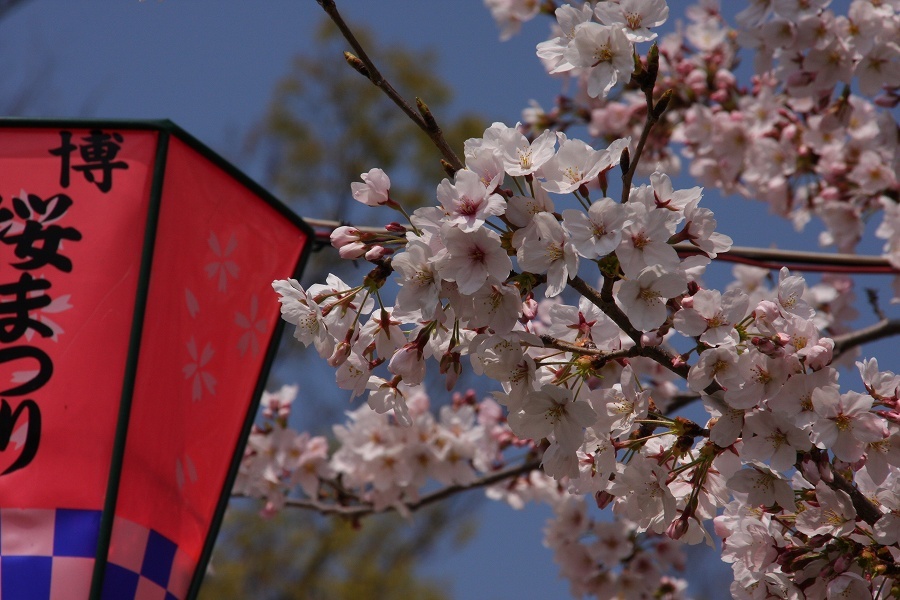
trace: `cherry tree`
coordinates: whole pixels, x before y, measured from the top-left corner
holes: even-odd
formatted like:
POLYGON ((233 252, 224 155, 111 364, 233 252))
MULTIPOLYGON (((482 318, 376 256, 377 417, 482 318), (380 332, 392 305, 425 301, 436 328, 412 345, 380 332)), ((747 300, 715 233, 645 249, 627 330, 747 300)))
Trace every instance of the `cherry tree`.
POLYGON ((900 90, 900 1, 853 0, 841 12, 827 0, 753 0, 728 23, 715 0, 688 7, 671 34, 659 29, 674 18, 664 0, 570 3, 485 0, 504 38, 541 13, 553 22, 553 36, 536 47, 536 57, 564 89, 551 109, 530 106, 516 125, 495 123, 456 154, 424 101, 406 102, 370 60, 331 0, 318 0, 350 44, 346 62, 388 95, 433 141, 448 177, 435 183, 434 204, 409 211, 391 196, 391 176, 376 165, 347 186, 349 196, 385 213, 383 229, 314 222, 344 259, 370 263, 372 269, 356 284, 333 276, 307 287, 292 279, 272 283, 297 340, 315 347, 349 397, 366 399, 334 428, 335 443, 291 429, 286 422, 298 388, 288 386, 263 396, 264 421, 251 436, 236 493, 263 498, 268 512, 291 506, 354 519, 385 509, 406 513, 475 487, 513 507, 541 501, 554 509, 545 539, 575 596, 686 598, 681 545, 721 542, 721 558, 734 569, 734 598, 900 598, 900 375, 881 369, 864 344, 900 334, 900 320, 885 316, 876 293, 857 303, 857 274, 893 276, 894 302, 900 301, 900 207, 897 108, 900 90), (761 201, 797 227, 821 227, 819 242, 835 251, 815 252, 736 247, 704 202, 704 190, 761 201), (884 244, 882 256, 857 255, 868 223, 884 244), (733 262, 732 281, 713 286, 711 264, 733 262), (860 310, 873 313, 878 321, 862 329, 852 325, 860 310), (476 377, 483 381, 484 397, 460 386, 476 377), (613 520, 601 519, 589 507, 612 510, 613 520), (440 380, 448 399, 431 399, 440 380), (753 56, 752 69, 737 66, 741 57, 753 56), (806 281, 803 272, 823 273, 816 283, 806 281), (678 190, 687 175, 699 185, 678 190))

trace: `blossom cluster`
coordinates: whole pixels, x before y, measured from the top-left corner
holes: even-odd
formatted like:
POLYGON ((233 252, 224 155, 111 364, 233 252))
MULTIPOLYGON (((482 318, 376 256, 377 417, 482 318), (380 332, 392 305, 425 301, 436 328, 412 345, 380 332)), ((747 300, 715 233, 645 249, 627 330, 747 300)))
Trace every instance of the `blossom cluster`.
MULTIPOLYGON (((371 271, 355 286, 334 275, 307 288, 292 279, 275 281, 283 318, 336 372, 337 386, 367 401, 334 430, 336 446, 288 429, 283 411, 293 398, 290 388, 264 398, 271 422, 252 436, 239 489, 278 508, 292 490, 302 489, 304 506, 327 512, 415 508, 434 484, 461 489, 509 475, 488 494, 515 504, 534 499, 552 504, 556 517, 545 538, 576 594, 682 597, 683 585, 660 569, 669 543, 641 551, 636 536, 658 536, 691 544, 723 538, 722 558, 734 568, 736 598, 886 597, 900 590, 900 376, 880 368, 874 358, 856 361, 861 391, 849 390, 837 367, 854 363, 843 338, 855 316, 852 277, 831 274, 812 287, 797 273, 739 266, 733 283, 719 290, 704 281, 707 266, 732 246, 696 187, 678 190, 668 174, 678 160, 668 142, 680 142, 692 174, 706 185, 767 200, 782 214, 821 216, 830 227, 823 240, 850 252, 862 234, 862 217, 884 208, 878 235, 888 239, 886 253, 897 262, 897 128, 889 114, 848 91, 832 99, 835 84, 855 77, 862 94, 875 93, 870 72, 880 55, 882 73, 894 72, 897 20, 894 4, 854 1, 845 20, 829 14, 821 2, 755 2, 737 18, 774 57, 746 91, 732 74, 737 49, 715 3, 707 1, 688 12, 693 24, 636 58, 634 44, 652 40, 669 13, 663 0, 626 0, 557 8, 559 34, 537 48, 549 71, 578 79, 587 95, 514 127, 497 122, 464 145, 464 166, 436 185, 433 204, 409 213, 392 198, 389 174, 373 167, 350 190, 360 203, 401 214, 408 223, 390 222, 380 231, 338 226, 330 238, 342 258, 371 263, 371 271), (478 375, 494 393, 484 400, 458 393, 434 414, 425 388, 440 377, 449 392, 478 375), (572 114, 589 115, 591 128, 606 144, 589 144, 562 130, 572 114), (586 514, 586 497, 616 515, 614 524, 594 521, 586 514), (828 57, 837 35, 848 66, 835 75, 828 57), (680 410, 698 400, 704 416, 689 418, 680 410), (865 44, 854 32, 863 22, 871 25, 865 44), (524 470, 503 471, 518 458, 524 470), (617 100, 609 92, 627 83, 617 100)), ((489 3, 510 29, 536 12, 535 3, 508 0, 489 3)))
MULTIPOLYGON (((686 160, 690 174, 703 184, 767 203, 773 213, 791 218, 798 230, 815 216, 825 225, 820 242, 851 253, 862 238, 866 221, 875 213, 883 214, 877 236, 885 239, 884 253, 895 267, 900 267, 900 226, 897 209, 900 193, 897 126, 890 110, 900 101, 900 16, 896 3, 852 0, 845 15, 833 13, 827 1, 755 1, 737 15, 738 29, 729 28, 716 1, 705 1, 686 10, 689 24, 658 39, 659 62, 654 97, 670 89, 669 109, 650 137, 643 169, 675 173, 686 160), (741 86, 735 74, 740 59, 752 50, 756 74, 748 87, 741 86)), ((607 140, 639 133, 646 116, 645 91, 634 82, 614 98, 596 94, 590 80, 595 75, 582 69, 562 69, 548 50, 583 28, 601 26, 589 20, 613 10, 600 1, 591 14, 589 3, 577 9, 567 4, 555 10, 558 22, 553 39, 538 45, 537 52, 550 74, 564 73, 578 84, 581 94, 560 97, 556 108, 546 112, 537 106, 525 111, 525 120, 535 128, 567 127, 584 122, 592 136, 607 140)), ((649 15, 657 3, 636 0, 615 5, 626 14, 649 15)))
MULTIPOLYGON (((490 397, 478 401, 473 393, 455 394, 452 404, 441 407, 437 418, 431 413, 429 397, 421 390, 409 400, 412 425, 403 427, 397 420, 362 407, 347 413, 347 424, 333 426, 338 447, 329 453, 326 438, 297 433, 287 423, 298 390, 297 386, 283 386, 277 391, 264 393, 261 401, 265 423, 252 431, 234 493, 266 499, 265 513, 275 512, 291 501, 324 512, 338 508, 382 510, 391 507, 408 516, 410 506, 428 499, 422 492, 435 483, 464 487, 478 484, 481 477, 503 471, 512 455, 534 454, 537 449, 533 442, 516 438, 507 427, 501 407, 490 397), (297 501, 296 489, 302 492, 303 499, 297 501)), ((637 525, 627 520, 599 521, 590 518, 585 499, 537 470, 515 469, 522 473, 487 488, 487 496, 519 509, 529 502, 550 505, 554 516, 547 521, 545 544, 552 550, 575 595, 590 593, 608 597, 651 595, 669 600, 685 598, 686 582, 674 575, 684 569, 684 558, 673 541, 659 535, 639 533, 637 525)))

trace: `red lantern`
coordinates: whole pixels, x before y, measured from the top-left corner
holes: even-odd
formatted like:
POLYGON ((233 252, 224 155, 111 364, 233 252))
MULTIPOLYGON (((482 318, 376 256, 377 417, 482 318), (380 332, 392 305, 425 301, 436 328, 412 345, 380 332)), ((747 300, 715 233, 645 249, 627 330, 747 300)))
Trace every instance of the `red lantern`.
POLYGON ((272 295, 271 281, 299 275, 313 239, 311 228, 253 182, 171 122, 124 122, 0 120, 0 596, 5 600, 103 598, 180 599, 197 595, 279 337, 279 306, 272 295))

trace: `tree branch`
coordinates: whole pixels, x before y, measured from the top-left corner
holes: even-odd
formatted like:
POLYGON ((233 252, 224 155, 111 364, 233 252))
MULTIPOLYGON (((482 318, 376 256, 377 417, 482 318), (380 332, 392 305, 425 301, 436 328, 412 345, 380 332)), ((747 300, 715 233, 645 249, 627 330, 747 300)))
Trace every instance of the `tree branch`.
POLYGON ((836 472, 832 472, 833 478, 833 482, 830 484, 832 488, 843 491, 848 494, 857 513, 864 521, 870 525, 874 525, 882 516, 882 512, 854 485, 843 478, 843 476, 836 472))
MULTIPOLYGON (((797 270, 810 271, 841 272, 850 274, 873 273, 900 274, 885 258, 881 257, 833 253, 822 253, 776 249, 769 249, 750 247, 734 246, 726 252, 718 254, 716 260, 740 262, 778 271, 784 265, 797 270)), ((689 243, 674 244, 675 250, 681 255, 704 254, 706 253, 689 243)))
MULTIPOLYGON (((418 501, 403 504, 404 508, 412 511, 445 499, 459 493, 492 485, 508 479, 514 478, 528 473, 539 468, 541 463, 540 459, 530 459, 519 465, 507 468, 482 477, 467 485, 454 485, 446 487, 421 497, 418 501)), ((285 506, 316 511, 324 515, 339 515, 345 517, 357 518, 380 512, 398 510, 398 506, 389 506, 381 511, 376 511, 372 504, 366 503, 355 505, 341 505, 328 503, 310 499, 298 499, 290 498, 285 501, 285 506)))
POLYGON ((884 319, 873 325, 856 331, 833 337, 835 345, 833 351, 835 357, 853 348, 866 343, 900 334, 900 319, 884 319))
POLYGON ((418 126, 426 133, 452 168, 457 171, 465 167, 444 137, 441 130, 430 111, 424 103, 417 99, 420 112, 416 111, 393 87, 383 76, 341 16, 333 0, 316 0, 328 15, 354 50, 357 56, 347 57, 352 66, 378 87, 418 126), (358 65, 353 61, 354 57, 359 61, 358 65))
MULTIPOLYGON (((818 271, 884 274, 900 274, 884 257, 833 253, 823 253, 738 246, 734 246, 726 253, 718 253, 716 260, 740 262, 778 271, 784 265, 800 271, 818 271)), ((304 217, 305 221, 318 230, 316 235, 327 240, 334 229, 345 224, 337 221, 304 217)), ((679 243, 672 245, 680 255, 706 254, 691 243, 679 243)), ((355 227, 360 230, 375 233, 386 233, 385 228, 373 227, 355 227)))

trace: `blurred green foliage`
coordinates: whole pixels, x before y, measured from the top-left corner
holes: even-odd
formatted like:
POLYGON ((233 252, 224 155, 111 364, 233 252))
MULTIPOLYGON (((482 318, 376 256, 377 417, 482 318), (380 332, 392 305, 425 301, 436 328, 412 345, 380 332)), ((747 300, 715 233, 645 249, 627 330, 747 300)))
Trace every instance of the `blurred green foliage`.
POLYGON ((253 599, 264 600, 444 600, 450 598, 451 582, 420 577, 416 572, 417 564, 435 550, 436 545, 447 536, 455 548, 467 542, 473 531, 473 522, 446 505, 417 512, 410 522, 393 513, 369 517, 355 524, 337 517, 327 518, 305 511, 289 508, 266 520, 248 502, 232 503, 199 596, 201 600, 253 599))

